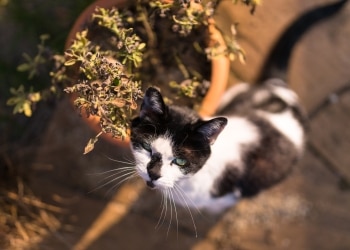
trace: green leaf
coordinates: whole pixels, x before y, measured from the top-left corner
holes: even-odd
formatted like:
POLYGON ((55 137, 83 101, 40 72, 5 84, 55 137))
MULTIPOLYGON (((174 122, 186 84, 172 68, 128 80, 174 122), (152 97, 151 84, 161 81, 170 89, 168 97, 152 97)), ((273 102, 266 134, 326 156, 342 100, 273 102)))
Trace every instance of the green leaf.
POLYGON ((32 69, 29 74, 28 77, 28 79, 32 79, 37 73, 38 72, 34 69, 32 69))
POLYGON ((48 34, 43 34, 41 35, 40 36, 40 40, 44 41, 50 38, 50 35, 48 34))
POLYGON ((17 104, 21 99, 17 97, 13 97, 9 99, 8 99, 6 103, 7 105, 12 106, 17 104))
POLYGON ((23 57, 29 62, 32 62, 32 58, 26 53, 23 53, 23 57))
POLYGON ((17 67, 17 71, 22 72, 23 72, 27 71, 31 68, 29 64, 25 63, 23 64, 22 64, 17 67))
POLYGON ((13 113, 13 114, 22 113, 23 111, 23 107, 22 103, 17 103, 14 108, 13 113))

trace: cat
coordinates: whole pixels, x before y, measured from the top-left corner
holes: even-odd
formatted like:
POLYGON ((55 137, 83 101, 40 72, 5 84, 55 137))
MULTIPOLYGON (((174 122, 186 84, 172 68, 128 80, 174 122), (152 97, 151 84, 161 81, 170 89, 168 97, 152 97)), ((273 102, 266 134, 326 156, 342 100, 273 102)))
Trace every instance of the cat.
POLYGON ((295 44, 306 31, 316 23, 335 14, 347 1, 342 1, 316 8, 302 15, 284 32, 272 50, 258 79, 258 83, 254 85, 244 83, 236 84, 224 94, 215 117, 203 120, 194 110, 185 107, 166 104, 158 88, 151 87, 146 90, 138 116, 131 121, 131 147, 135 160, 136 170, 150 188, 162 190, 168 198, 185 207, 199 209, 216 214, 224 212, 242 198, 251 197, 285 179, 303 155, 307 126, 307 117, 299 102, 297 94, 289 88, 286 82, 286 74, 290 55, 295 44))

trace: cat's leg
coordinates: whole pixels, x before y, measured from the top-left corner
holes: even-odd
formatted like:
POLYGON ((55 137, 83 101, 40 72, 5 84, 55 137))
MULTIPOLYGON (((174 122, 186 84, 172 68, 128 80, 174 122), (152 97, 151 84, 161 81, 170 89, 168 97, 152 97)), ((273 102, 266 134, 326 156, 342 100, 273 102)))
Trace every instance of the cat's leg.
POLYGON ((212 197, 219 198, 227 194, 233 194, 238 198, 241 196, 239 187, 238 187, 242 174, 239 168, 234 165, 226 166, 226 170, 224 170, 220 177, 215 181, 213 186, 210 192, 212 196, 212 197))
POLYGON ((209 212, 214 214, 218 214, 223 212, 233 206, 239 201, 240 197, 240 193, 239 191, 234 193, 233 192, 219 197, 213 197, 206 205, 204 209, 209 212))

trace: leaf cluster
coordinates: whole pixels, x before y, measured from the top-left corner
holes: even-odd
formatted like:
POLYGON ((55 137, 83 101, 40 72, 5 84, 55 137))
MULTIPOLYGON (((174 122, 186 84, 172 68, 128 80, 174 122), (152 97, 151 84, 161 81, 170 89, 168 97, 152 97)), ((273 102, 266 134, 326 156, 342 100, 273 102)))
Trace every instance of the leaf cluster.
MULTIPOLYGON (((206 70, 194 69, 188 59, 182 57, 181 52, 185 46, 189 47, 203 58, 210 60, 215 57, 223 54, 233 60, 237 57, 244 62, 244 53, 235 39, 236 32, 233 26, 231 36, 224 36, 226 45, 224 50, 215 44, 209 46, 200 29, 209 25, 209 20, 213 17, 218 1, 182 0, 137 0, 132 7, 119 10, 115 8, 107 9, 97 7, 86 29, 77 33, 72 45, 65 51, 64 55, 56 54, 51 55, 55 62, 54 68, 50 74, 54 84, 60 83, 66 86, 65 92, 73 94, 75 98, 74 104, 84 115, 98 117, 102 133, 109 133, 114 137, 122 139, 128 136, 129 119, 138 105, 138 101, 142 95, 142 90, 148 85, 159 84, 153 80, 166 68, 180 72, 182 80, 171 79, 166 85, 175 90, 178 95, 198 100, 204 95, 210 84, 207 77, 203 74, 206 70), (168 33, 160 34, 160 28, 165 27, 166 23, 170 23, 170 31, 174 34, 168 33)), ((32 109, 36 102, 42 99, 42 93, 31 90, 27 93, 22 85, 19 89, 12 89, 13 98, 8 100, 8 105, 15 105, 14 112, 23 112, 29 117, 32 113, 32 109)), ((40 65, 49 62, 43 56, 46 49, 44 43, 47 37, 43 36, 38 47, 38 53, 34 58, 24 55, 26 62, 17 68, 21 71, 27 71, 30 79, 35 76, 40 65)), ((239 0, 255 8, 259 0, 239 0)), ((91 151, 100 133, 94 139, 90 140, 86 152, 91 151)), ((194 61, 205 61, 189 56, 194 61)), ((235 4, 238 0, 232 0, 235 4)))
MULTIPOLYGON (((12 97, 7 100, 7 105, 14 106, 13 113, 22 113, 29 118, 33 112, 33 107, 40 101, 44 99, 52 93, 57 92, 54 86, 51 87, 42 91, 35 91, 31 86, 29 90, 25 90, 25 87, 22 83, 17 89, 12 87, 10 90, 12 97)), ((37 47, 38 53, 33 57, 32 57, 26 53, 23 53, 23 57, 25 62, 21 64, 17 67, 17 71, 22 72, 28 72, 28 81, 39 75, 41 70, 42 66, 49 63, 50 59, 50 52, 45 43, 49 38, 49 36, 45 34, 40 36, 40 42, 37 47)))

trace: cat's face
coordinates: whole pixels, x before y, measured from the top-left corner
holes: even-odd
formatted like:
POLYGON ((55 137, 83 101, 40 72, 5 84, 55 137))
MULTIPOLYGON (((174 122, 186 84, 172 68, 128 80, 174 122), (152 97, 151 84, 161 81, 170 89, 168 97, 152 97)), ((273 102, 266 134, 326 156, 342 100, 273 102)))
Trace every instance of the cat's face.
POLYGON ((191 110, 184 108, 166 106, 160 93, 155 88, 149 88, 146 92, 141 108, 139 117, 135 118, 132 122, 131 129, 131 139, 132 149, 136 163, 136 168, 139 174, 146 182, 149 187, 162 189, 173 188, 178 181, 195 173, 203 166, 210 155, 210 146, 225 126, 228 121, 224 118, 217 118, 207 121, 202 120, 191 110))

